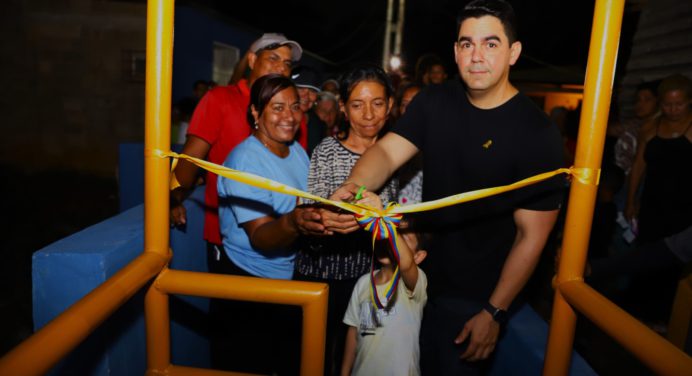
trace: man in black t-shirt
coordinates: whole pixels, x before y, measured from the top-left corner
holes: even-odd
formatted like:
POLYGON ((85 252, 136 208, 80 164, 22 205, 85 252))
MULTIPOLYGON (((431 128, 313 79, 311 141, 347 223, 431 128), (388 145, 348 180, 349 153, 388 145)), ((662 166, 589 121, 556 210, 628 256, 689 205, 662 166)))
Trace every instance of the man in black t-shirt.
MULTIPOLYGON (((508 80, 509 70, 521 54, 521 44, 516 37, 513 9, 502 0, 478 0, 466 5, 458 19, 458 38, 454 45, 455 57, 463 83, 455 82, 426 88, 412 102, 393 130, 365 153, 354 167, 348 180, 331 198, 349 200, 362 184, 373 191, 380 187, 392 173, 418 152, 422 151, 424 162, 423 200, 428 201, 467 191, 509 184, 536 174, 562 167, 562 150, 559 132, 529 98, 520 93, 508 80)), ((510 308, 532 273, 555 221, 561 201, 562 184, 559 178, 500 195, 422 214, 416 223, 432 234, 426 248, 430 254, 424 267, 429 278, 429 299, 424 316, 421 337, 421 364, 423 373, 430 375, 479 374, 494 349, 500 328, 510 308)))

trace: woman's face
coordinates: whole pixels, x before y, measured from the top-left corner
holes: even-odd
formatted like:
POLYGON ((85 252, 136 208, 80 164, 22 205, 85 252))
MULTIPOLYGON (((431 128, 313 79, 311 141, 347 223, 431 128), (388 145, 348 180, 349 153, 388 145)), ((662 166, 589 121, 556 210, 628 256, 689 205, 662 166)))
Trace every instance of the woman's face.
POLYGON ((258 122, 258 130, 271 140, 278 143, 285 143, 293 141, 300 125, 300 121, 303 114, 300 109, 300 105, 297 93, 294 88, 287 88, 274 95, 259 116, 254 110, 253 113, 258 122))
POLYGON ((392 101, 387 97, 385 87, 381 84, 375 81, 361 81, 354 86, 349 97, 347 102, 342 106, 342 110, 345 114, 350 124, 350 130, 349 137, 352 135, 368 138, 376 137, 384 125, 392 105, 392 101))
POLYGON ((665 93, 662 97, 660 103, 662 113, 668 120, 675 121, 683 120, 690 113, 690 98, 687 98, 683 90, 673 90, 665 93))
POLYGON ((655 94, 647 89, 637 91, 634 112, 636 117, 641 119, 645 119, 651 116, 656 112, 657 108, 657 100, 655 94))

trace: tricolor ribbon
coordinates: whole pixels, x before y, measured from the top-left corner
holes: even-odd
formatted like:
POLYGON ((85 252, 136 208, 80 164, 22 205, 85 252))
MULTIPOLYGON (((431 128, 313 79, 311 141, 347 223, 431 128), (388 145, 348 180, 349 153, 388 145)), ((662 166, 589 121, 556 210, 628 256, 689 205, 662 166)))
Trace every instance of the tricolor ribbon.
MULTIPOLYGON (((371 298, 373 305, 379 309, 387 309, 380 299, 377 291, 374 272, 375 256, 375 244, 376 240, 387 239, 396 265, 394 273, 385 290, 386 303, 391 302, 398 285, 400 272, 399 269, 399 262, 400 254, 397 241, 397 228, 402 218, 402 214, 394 214, 377 217, 367 215, 355 214, 357 222, 366 230, 372 232, 372 240, 373 252, 371 260, 370 280, 371 284, 370 288, 371 294, 371 298)), ((389 210, 398 204, 390 202, 385 210, 389 210)))

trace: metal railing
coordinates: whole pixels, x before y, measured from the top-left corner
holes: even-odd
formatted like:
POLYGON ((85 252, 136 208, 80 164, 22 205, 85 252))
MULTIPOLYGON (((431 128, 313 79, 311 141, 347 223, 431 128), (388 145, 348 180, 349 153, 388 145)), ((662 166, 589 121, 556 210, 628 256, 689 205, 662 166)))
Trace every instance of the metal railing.
MULTIPOLYGON (((584 283, 583 279, 598 183, 597 172, 590 180, 573 179, 570 190, 560 262, 555 280, 555 296, 543 374, 548 375, 568 375, 576 322, 575 308, 631 352, 659 375, 692 375, 692 358, 629 315, 584 283)), ((613 83, 625 0, 597 0, 595 6, 578 139, 575 157, 575 168, 583 168, 590 171, 599 171, 601 164, 613 83)))
MULTIPOLYGON (((292 281, 279 281, 169 270, 166 266, 171 254, 169 250, 168 188, 169 164, 167 160, 152 155, 151 150, 168 150, 170 143, 170 118, 173 16, 173 1, 150 0, 148 4, 145 160, 145 244, 143 254, 24 342, 0 359, 0 375, 38 375, 46 372, 80 343, 114 311, 156 276, 145 297, 148 375, 230 375, 234 373, 178 366, 170 364, 170 327, 168 309, 168 293, 302 305, 304 312, 301 375, 318 375, 322 372, 324 351, 327 290, 326 285, 292 281)), ((571 187, 561 261, 555 281, 555 299, 544 368, 544 375, 568 375, 576 320, 575 309, 582 313, 624 346, 657 373, 665 375, 691 375, 692 359, 583 283, 583 273, 598 182, 596 172, 591 178, 574 180, 571 187)), ((575 167, 598 172, 601 161, 624 4, 624 0, 597 0, 595 10, 575 167)))
POLYGON ((80 343, 118 308, 155 277, 145 296, 145 312, 147 343, 147 375, 232 375, 236 373, 177 366, 170 363, 170 322, 168 308, 168 294, 182 294, 227 299, 258 301, 302 306, 303 322, 301 364, 301 375, 321 375, 323 371, 328 286, 321 283, 270 280, 255 278, 169 270, 166 266, 171 256, 169 248, 169 160, 152 155, 151 150, 168 150, 170 146, 170 131, 171 85, 174 5, 172 0, 149 0, 147 13, 145 145, 144 238, 144 252, 116 274, 0 359, 0 375, 40 375, 46 373, 80 343))

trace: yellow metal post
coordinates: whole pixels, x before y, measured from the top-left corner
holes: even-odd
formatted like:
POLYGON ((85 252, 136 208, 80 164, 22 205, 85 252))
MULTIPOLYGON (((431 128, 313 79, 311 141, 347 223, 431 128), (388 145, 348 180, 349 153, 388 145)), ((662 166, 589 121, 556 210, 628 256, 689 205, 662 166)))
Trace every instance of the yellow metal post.
POLYGON ((168 294, 164 293, 157 289, 153 285, 148 288, 145 298, 146 341, 147 349, 147 376, 165 375, 167 370, 171 366, 170 351, 170 336, 169 301, 168 294))
MULTIPOLYGON (((615 68, 624 4, 624 0, 596 0, 586 76, 584 96, 575 159, 575 167, 594 172, 600 169, 615 68)), ((597 180, 573 178, 571 186, 560 263, 556 280, 557 290, 563 282, 583 279, 583 274, 597 189, 597 180)), ((575 314, 565 303, 559 291, 556 291, 554 305, 543 373, 547 375, 567 375, 569 367, 574 336, 575 314)))
MULTIPOLYGON (((168 159, 158 157, 153 154, 154 150, 170 150, 170 126, 174 3, 170 0, 149 0, 147 11, 145 112, 145 167, 144 202, 144 252, 169 255, 169 173, 170 167, 168 159)), ((168 296, 150 287, 145 300, 145 311, 147 342, 147 374, 151 375, 164 374, 170 366, 170 321, 168 311, 168 296)))
POLYGON ((170 129, 173 23, 173 0, 150 0, 148 4, 147 19, 146 70, 145 103, 145 160, 144 207, 144 251, 166 254, 169 249, 169 160, 152 155, 152 150, 170 150, 170 129))

